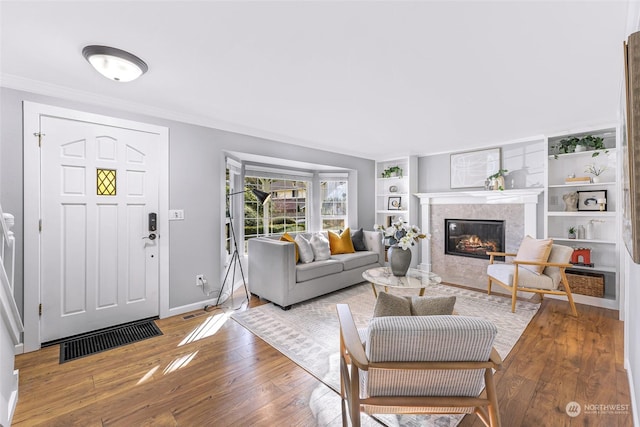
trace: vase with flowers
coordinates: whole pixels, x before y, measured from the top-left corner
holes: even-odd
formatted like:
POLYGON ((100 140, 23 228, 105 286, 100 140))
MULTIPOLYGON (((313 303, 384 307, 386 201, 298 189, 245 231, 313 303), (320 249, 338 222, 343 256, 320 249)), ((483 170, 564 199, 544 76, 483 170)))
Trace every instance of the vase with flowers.
POLYGON ((600 175, 604 173, 607 169, 606 165, 601 166, 594 163, 592 163, 585 166, 585 172, 592 174, 591 181, 593 183, 599 183, 600 181, 600 175))
POLYGON ((410 266, 412 254, 410 248, 416 244, 421 239, 427 238, 427 235, 421 232, 419 228, 415 225, 409 226, 401 217, 387 228, 377 224, 373 225, 376 231, 383 231, 386 242, 389 246, 388 255, 389 263, 393 275, 398 276, 405 276, 410 266))

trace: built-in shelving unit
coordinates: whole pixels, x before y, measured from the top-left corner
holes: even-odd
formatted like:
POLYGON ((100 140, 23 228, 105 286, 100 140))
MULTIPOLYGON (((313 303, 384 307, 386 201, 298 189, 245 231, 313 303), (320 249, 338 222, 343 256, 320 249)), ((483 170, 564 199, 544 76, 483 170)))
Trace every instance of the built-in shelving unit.
POLYGON ((376 223, 382 225, 386 226, 390 225, 393 220, 402 217, 405 221, 414 224, 417 220, 417 198, 415 201, 413 196, 417 191, 417 157, 405 157, 401 158, 381 161, 376 162, 376 223), (390 173, 393 176, 383 176, 385 171, 396 167, 401 170, 390 173))
POLYGON ((547 179, 547 195, 545 203, 545 235, 557 243, 577 248, 589 248, 592 266, 576 265, 569 271, 601 274, 604 278, 604 298, 575 294, 576 301, 608 308, 618 309, 618 297, 620 266, 619 254, 620 240, 619 232, 620 216, 620 202, 618 177, 617 132, 616 126, 606 127, 556 135, 548 138, 547 179), (573 137, 581 138, 588 135, 602 138, 605 148, 600 150, 560 153, 557 148, 560 141, 573 137), (598 177, 588 172, 589 166, 604 170, 598 177), (572 204, 569 199, 579 198, 577 211, 567 206, 572 204), (575 238, 569 236, 569 227, 573 227, 577 230, 575 238), (582 177, 589 178, 585 181, 575 182, 570 179, 582 177), (605 205, 597 204, 603 199, 607 200, 605 205))
MULTIPOLYGON (((387 227, 400 218, 411 225, 418 224, 418 199, 413 195, 417 193, 418 173, 418 164, 416 156, 411 156, 392 159, 376 161, 376 175, 375 220, 377 224, 387 227), (395 169, 389 174, 383 173, 390 169, 395 169)), ((417 251, 413 251, 412 266, 417 265, 418 261, 417 251)))

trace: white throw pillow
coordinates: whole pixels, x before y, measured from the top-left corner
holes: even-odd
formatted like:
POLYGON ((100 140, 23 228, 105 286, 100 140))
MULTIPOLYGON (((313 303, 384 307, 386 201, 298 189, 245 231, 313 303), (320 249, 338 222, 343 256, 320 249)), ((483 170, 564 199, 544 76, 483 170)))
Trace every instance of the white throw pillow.
MULTIPOLYGON (((535 239, 528 235, 523 239, 515 259, 516 261, 547 262, 552 248, 553 243, 553 239, 535 239)), ((540 265, 526 265, 524 264, 519 266, 539 275, 541 274, 545 267, 540 265)))
POLYGON ((310 241, 311 246, 314 254, 315 261, 328 260, 331 255, 329 241, 326 237, 320 233, 314 233, 310 241))
POLYGON ((314 254, 313 250, 309 241, 299 233, 295 236, 295 241, 298 246, 299 254, 299 261, 302 263, 311 263, 314 259, 314 254))

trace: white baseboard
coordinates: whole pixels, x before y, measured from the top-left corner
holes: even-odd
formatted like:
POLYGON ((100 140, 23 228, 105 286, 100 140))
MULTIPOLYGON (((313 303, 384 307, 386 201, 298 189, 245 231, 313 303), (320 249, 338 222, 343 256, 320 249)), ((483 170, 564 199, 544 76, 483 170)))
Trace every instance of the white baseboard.
POLYGON ((11 425, 12 420, 17 404, 18 398, 19 376, 19 371, 14 369, 14 387, 8 402, 8 425, 11 425))
POLYGON ((217 297, 213 298, 182 306, 169 309, 169 317, 183 314, 192 311, 204 309, 205 306, 209 305, 213 305, 217 302, 217 297))
POLYGON ((640 417, 637 405, 636 404, 637 400, 636 399, 635 387, 634 383, 632 370, 628 358, 625 358, 624 364, 627 374, 630 392, 631 407, 633 418, 633 426, 640 426, 640 417))
POLYGON ((20 344, 15 345, 14 352, 15 355, 22 354, 24 353, 24 344, 22 343, 18 343, 20 344))
MULTIPOLYGON (((168 309, 168 317, 174 316, 197 310, 202 309, 206 306, 214 306, 218 301, 218 294, 220 291, 219 289, 214 291, 211 298, 193 303, 168 309)), ((246 301, 244 289, 241 296, 235 294, 239 289, 243 288, 243 281, 234 283, 234 295, 236 299, 246 301)), ((231 299, 231 298, 226 291, 221 298, 220 304, 222 304, 231 299)))
POLYGON ((0 426, 10 426, 13 419, 13 415, 16 411, 16 407, 18 404, 18 385, 19 381, 17 369, 13 371, 13 375, 9 374, 9 376, 4 378, 11 383, 5 387, 3 387, 5 392, 9 391, 9 395, 1 396, 0 403, 3 406, 0 410, 0 426))

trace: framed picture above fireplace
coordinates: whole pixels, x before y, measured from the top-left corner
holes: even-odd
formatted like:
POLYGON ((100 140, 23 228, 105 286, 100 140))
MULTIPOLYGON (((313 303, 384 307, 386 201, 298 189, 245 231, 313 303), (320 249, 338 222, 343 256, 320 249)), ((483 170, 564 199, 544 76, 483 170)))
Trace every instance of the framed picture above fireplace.
POLYGON ((489 149, 467 152, 450 154, 450 186, 452 189, 457 188, 475 188, 484 187, 487 177, 498 172, 501 168, 501 152, 500 148, 489 149))

